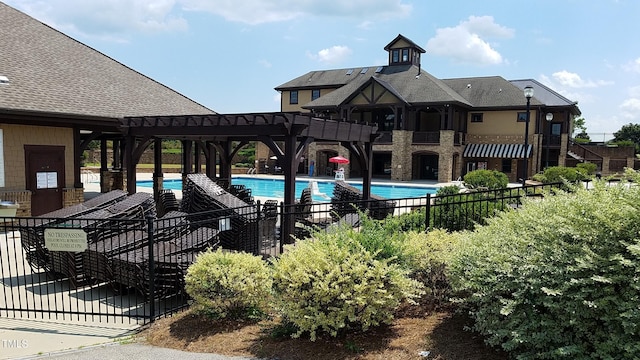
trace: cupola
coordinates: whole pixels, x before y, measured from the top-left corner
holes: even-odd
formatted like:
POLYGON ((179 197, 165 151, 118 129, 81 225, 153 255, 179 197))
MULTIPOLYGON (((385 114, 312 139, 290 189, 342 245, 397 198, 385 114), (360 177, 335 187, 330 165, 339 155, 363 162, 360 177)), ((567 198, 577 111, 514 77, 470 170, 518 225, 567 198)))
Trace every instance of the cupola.
POLYGON ((384 48, 388 53, 389 65, 415 65, 419 67, 421 63, 420 60, 421 54, 426 52, 425 50, 409 39, 400 34, 384 48))

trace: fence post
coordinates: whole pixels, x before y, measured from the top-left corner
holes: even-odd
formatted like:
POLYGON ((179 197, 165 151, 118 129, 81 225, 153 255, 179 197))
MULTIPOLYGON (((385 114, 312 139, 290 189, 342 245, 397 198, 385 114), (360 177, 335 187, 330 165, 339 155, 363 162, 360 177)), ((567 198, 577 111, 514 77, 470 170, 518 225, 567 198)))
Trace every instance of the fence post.
POLYGON ((150 215, 146 217, 147 223, 148 247, 148 252, 149 282, 148 284, 149 296, 147 300, 149 301, 149 309, 150 323, 154 322, 155 318, 155 270, 154 247, 153 249, 154 241, 154 217, 150 215))
POLYGON ((279 254, 281 254, 284 252, 283 227, 283 219, 285 215, 284 210, 284 206, 285 208, 284 202, 281 201, 280 204, 279 208, 280 216, 280 226, 279 241, 279 245, 280 249, 279 250, 279 254))
POLYGON ((263 250, 263 240, 264 236, 262 223, 264 217, 262 213, 261 204, 260 200, 257 200, 255 204, 256 206, 256 215, 257 221, 256 238, 252 241, 255 241, 256 246, 255 255, 259 255, 263 250))
POLYGON ((427 202, 425 214, 426 218, 425 219, 425 232, 428 232, 429 230, 430 225, 430 221, 431 201, 431 194, 429 193, 427 193, 427 202))

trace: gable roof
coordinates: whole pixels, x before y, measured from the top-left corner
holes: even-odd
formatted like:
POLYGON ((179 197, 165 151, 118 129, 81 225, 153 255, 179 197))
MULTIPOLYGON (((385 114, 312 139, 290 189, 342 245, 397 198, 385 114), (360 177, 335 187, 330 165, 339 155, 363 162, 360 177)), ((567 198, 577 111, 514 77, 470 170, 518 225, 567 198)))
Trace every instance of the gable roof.
POLYGON ((64 114, 74 117, 117 118, 128 116, 192 114, 210 114, 214 112, 206 107, 132 69, 5 4, 0 2, 0 30, 2 37, 0 44, 0 76, 8 77, 9 83, 0 86, 0 111, 7 112, 47 113, 57 116, 64 114))
POLYGON ((407 42, 410 46, 415 48, 419 50, 421 53, 425 53, 426 51, 411 40, 407 38, 401 34, 400 33, 397 37, 384 47, 384 50, 388 51, 397 42, 401 40, 407 42))

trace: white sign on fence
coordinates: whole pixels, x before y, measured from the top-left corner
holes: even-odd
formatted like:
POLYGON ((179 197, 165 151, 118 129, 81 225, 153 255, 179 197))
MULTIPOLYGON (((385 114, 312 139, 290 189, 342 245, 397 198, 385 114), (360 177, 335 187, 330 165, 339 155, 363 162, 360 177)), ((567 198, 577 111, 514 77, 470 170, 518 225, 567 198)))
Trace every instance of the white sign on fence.
POLYGON ((62 251, 81 252, 87 250, 87 235, 85 231, 81 229, 48 228, 44 231, 45 247, 51 251, 62 251))

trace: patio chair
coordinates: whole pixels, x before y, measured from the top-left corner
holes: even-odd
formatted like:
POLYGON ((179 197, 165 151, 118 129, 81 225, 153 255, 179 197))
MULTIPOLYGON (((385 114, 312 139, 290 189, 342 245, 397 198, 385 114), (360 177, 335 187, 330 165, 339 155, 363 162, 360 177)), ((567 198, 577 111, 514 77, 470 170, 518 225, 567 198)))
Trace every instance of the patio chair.
POLYGON ((312 196, 322 197, 322 198, 327 200, 331 198, 332 197, 330 197, 324 193, 320 192, 317 181, 310 181, 309 184, 309 188, 310 186, 312 196))

